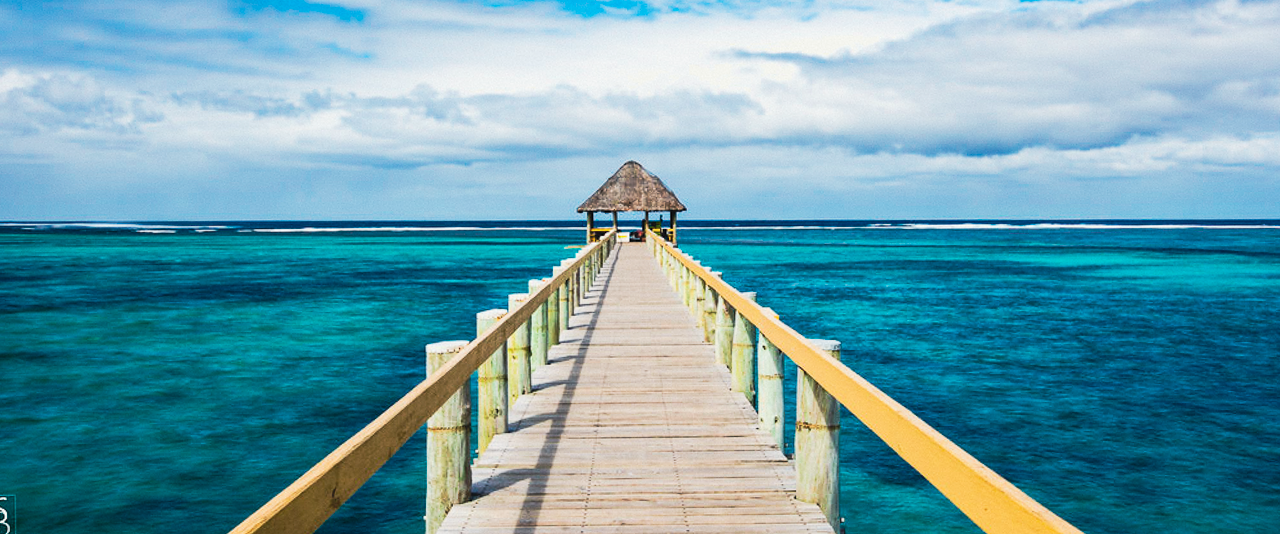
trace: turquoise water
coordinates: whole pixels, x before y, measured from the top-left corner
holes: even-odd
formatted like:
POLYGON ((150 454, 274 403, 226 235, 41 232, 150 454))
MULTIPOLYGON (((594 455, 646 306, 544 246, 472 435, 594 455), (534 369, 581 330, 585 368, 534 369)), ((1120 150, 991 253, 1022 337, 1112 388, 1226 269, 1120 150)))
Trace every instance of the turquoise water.
MULTIPOLYGON (((364 231, 328 223, 220 223, 214 228, 9 226, 0 232, 0 493, 18 496, 20 532, 218 532, 227 531, 422 379, 423 344, 472 336, 476 311, 497 307, 571 253, 582 232, 545 223, 514 224, 544 229, 424 229, 421 223, 385 224, 398 230, 364 231), (327 225, 346 231, 300 231, 327 225)), ((936 227, 736 228, 717 222, 682 233, 683 247, 742 290, 752 290, 802 334, 843 341, 845 362, 1039 501, 1087 532, 1270 532, 1280 509, 1280 249, 1280 228, 1266 222, 1239 228, 936 227)), ((977 532, 976 528, 878 440, 848 417, 842 435, 843 511, 849 532, 977 532)), ((419 434, 330 521, 321 532, 420 532, 424 489, 423 438, 419 434)))

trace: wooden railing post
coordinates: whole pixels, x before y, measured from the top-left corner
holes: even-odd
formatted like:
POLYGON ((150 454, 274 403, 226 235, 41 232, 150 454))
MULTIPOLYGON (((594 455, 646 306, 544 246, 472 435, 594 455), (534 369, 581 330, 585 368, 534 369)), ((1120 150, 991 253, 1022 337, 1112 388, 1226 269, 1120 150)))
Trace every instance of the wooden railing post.
POLYGON ((600 253, 598 248, 596 251, 592 253, 589 261, 588 282, 588 288, 594 287, 595 282, 599 269, 599 263, 600 253))
POLYGON ((714 343, 717 362, 729 368, 732 364, 731 358, 733 333, 733 310, 729 306, 726 299, 720 298, 717 302, 715 325, 715 336, 714 343))
MULTIPOLYGON (((508 406, 512 407, 520 396, 531 392, 530 345, 531 339, 530 332, 532 319, 521 324, 507 341, 508 399, 508 406)), ((523 293, 509 295, 509 309, 514 310, 518 308, 528 299, 529 295, 523 293)))
MULTIPOLYGON (((578 281, 580 269, 574 269, 571 273, 567 282, 570 290, 569 295, 569 301, 570 315, 572 316, 576 311, 579 305, 578 294, 578 281)), ((567 260, 569 264, 577 260, 578 256, 567 260)))
MULTIPOLYGON (((506 357, 506 345, 504 344, 487 359, 478 369, 478 434, 477 453, 483 453, 495 435, 507 432, 508 419, 506 357)), ((477 337, 481 336, 508 312, 503 309, 492 309, 477 314, 477 337)))
MULTIPOLYGON (((470 434, 470 393, 469 382, 453 394, 428 420, 427 446, 428 456, 427 461, 426 534, 434 534, 438 529, 452 506, 468 501, 470 497, 471 477, 469 440, 470 434)), ((428 376, 451 360, 467 345, 468 341, 448 341, 431 344, 426 347, 427 371, 428 376)))
MULTIPOLYGON (((548 299, 546 305, 547 349, 559 344, 560 333, 559 310, 559 301, 558 296, 560 287, 557 287, 552 293, 548 299)), ((550 283, 554 277, 554 270, 552 278, 543 279, 543 285, 550 283)))
MULTIPOLYGON (((755 403, 755 381, 756 377, 755 364, 756 327, 735 309, 731 358, 732 390, 743 394, 749 403, 755 403)), ((741 295, 754 303, 756 297, 756 292, 745 292, 741 295)))
POLYGON ((676 291, 680 291, 681 281, 685 279, 685 265, 680 263, 680 260, 676 259, 676 252, 671 252, 671 287, 676 288, 676 291))
POLYGON ((588 293, 593 285, 595 254, 589 254, 586 261, 583 272, 584 287, 583 290, 583 298, 585 298, 586 293, 588 293))
MULTIPOLYGON (((699 277, 691 273, 690 282, 691 280, 691 291, 693 295, 691 299, 691 310, 694 315, 699 329, 703 329, 703 308, 705 304, 705 282, 699 277)), ((700 263, 695 262, 700 266, 700 263)))
MULTIPOLYGON (((561 334, 569 329, 569 319, 572 315, 571 304, 571 281, 567 281, 562 284, 557 292, 558 306, 558 330, 561 334)), ((561 270, 565 269, 566 263, 571 260, 566 260, 561 263, 561 270)))
MULTIPOLYGON (((834 530, 839 531, 839 469, 838 448, 840 424, 840 405, 835 399, 802 369, 798 369, 798 384, 797 389, 795 450, 797 470, 797 498, 802 501, 818 504, 834 530)), ((840 342, 829 340, 809 340, 813 345, 824 351, 838 362, 840 357, 840 342)))
POLYGON ((682 268, 683 275, 681 289, 681 293, 684 305, 692 311, 694 304, 694 297, 692 289, 694 276, 692 270, 686 266, 682 268))
MULTIPOLYGON (((576 311, 582 305, 585 291, 584 286, 586 268, 584 259, 584 263, 576 269, 572 278, 574 283, 574 294, 573 309, 576 311)), ((584 254, 581 250, 578 255, 580 257, 584 254)))
MULTIPOLYGON (((757 367, 758 387, 758 411, 760 429, 771 435, 779 450, 783 450, 784 442, 784 397, 782 352, 764 335, 759 333, 757 351, 758 363, 757 367)), ((764 308, 765 313, 776 319, 778 315, 769 308, 764 308)))
MULTIPOLYGON (((703 328, 704 340, 709 343, 714 342, 715 322, 716 309, 718 305, 718 296, 709 284, 704 281, 702 284, 704 294, 702 319, 699 322, 703 328)), ((713 270, 712 275, 717 274, 713 270)))
MULTIPOLYGON (((535 372, 547 363, 548 341, 548 334, 547 315, 548 305, 544 303, 538 306, 530 320, 530 373, 535 372)), ((529 295, 535 294, 545 284, 544 280, 536 279, 528 282, 529 295)))
POLYGON ((683 266, 678 261, 675 256, 675 252, 671 252, 668 259, 670 263, 670 276, 672 287, 678 291, 680 284, 680 278, 681 280, 683 266))
POLYGON ((580 295, 581 291, 580 277, 581 275, 581 267, 575 267, 569 279, 571 290, 569 302, 570 306, 570 315, 573 315, 577 310, 581 303, 580 295))
POLYGON ((687 267, 682 264, 678 265, 679 274, 677 284, 677 291, 682 303, 687 309, 689 306, 689 294, 688 290, 690 271, 687 267))

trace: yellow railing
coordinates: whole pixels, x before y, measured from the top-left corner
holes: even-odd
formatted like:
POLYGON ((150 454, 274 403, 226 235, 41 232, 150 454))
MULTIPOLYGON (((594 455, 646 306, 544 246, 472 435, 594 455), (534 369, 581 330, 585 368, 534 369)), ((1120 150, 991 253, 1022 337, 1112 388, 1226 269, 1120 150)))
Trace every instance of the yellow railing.
POLYGON ((517 309, 511 310, 485 333, 470 343, 455 357, 405 395, 365 427, 337 448, 232 530, 232 534, 253 533, 303 534, 314 532, 398 450, 402 447, 453 394, 469 381, 471 375, 523 325, 566 282, 616 244, 616 233, 610 233, 585 249, 574 262, 558 272, 517 309))
POLYGON ((732 308, 758 329, 759 335, 764 336, 914 468, 985 532, 996 534, 1075 533, 1080 531, 1056 515, 980 462, 866 380, 810 342, 761 306, 710 272, 668 241, 649 231, 646 236, 663 252, 705 283, 732 308))

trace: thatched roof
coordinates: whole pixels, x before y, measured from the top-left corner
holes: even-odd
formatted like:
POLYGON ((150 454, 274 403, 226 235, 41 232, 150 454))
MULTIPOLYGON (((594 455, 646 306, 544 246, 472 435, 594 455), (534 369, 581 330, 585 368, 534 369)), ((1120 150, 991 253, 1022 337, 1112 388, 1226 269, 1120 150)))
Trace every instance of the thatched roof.
POLYGON ((635 161, 628 161, 591 196, 577 208, 577 212, 667 211, 686 211, 686 208, 658 177, 650 173, 635 161))

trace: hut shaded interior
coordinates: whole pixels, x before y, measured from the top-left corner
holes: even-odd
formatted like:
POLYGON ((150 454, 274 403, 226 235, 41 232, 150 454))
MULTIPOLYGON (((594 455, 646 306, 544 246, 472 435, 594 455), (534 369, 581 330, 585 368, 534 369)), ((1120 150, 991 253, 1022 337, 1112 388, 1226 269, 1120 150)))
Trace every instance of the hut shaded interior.
POLYGON ((687 209, 670 189, 658 177, 647 170, 638 162, 629 161, 624 164, 599 188, 576 209, 580 213, 586 213, 588 217, 588 242, 593 242, 610 230, 618 228, 618 212, 644 212, 644 227, 651 228, 649 212, 669 212, 671 223, 670 228, 663 228, 660 221, 654 230, 670 241, 675 242, 676 214, 687 209), (594 214, 598 212, 607 212, 613 214, 613 225, 609 228, 595 228, 594 214))

